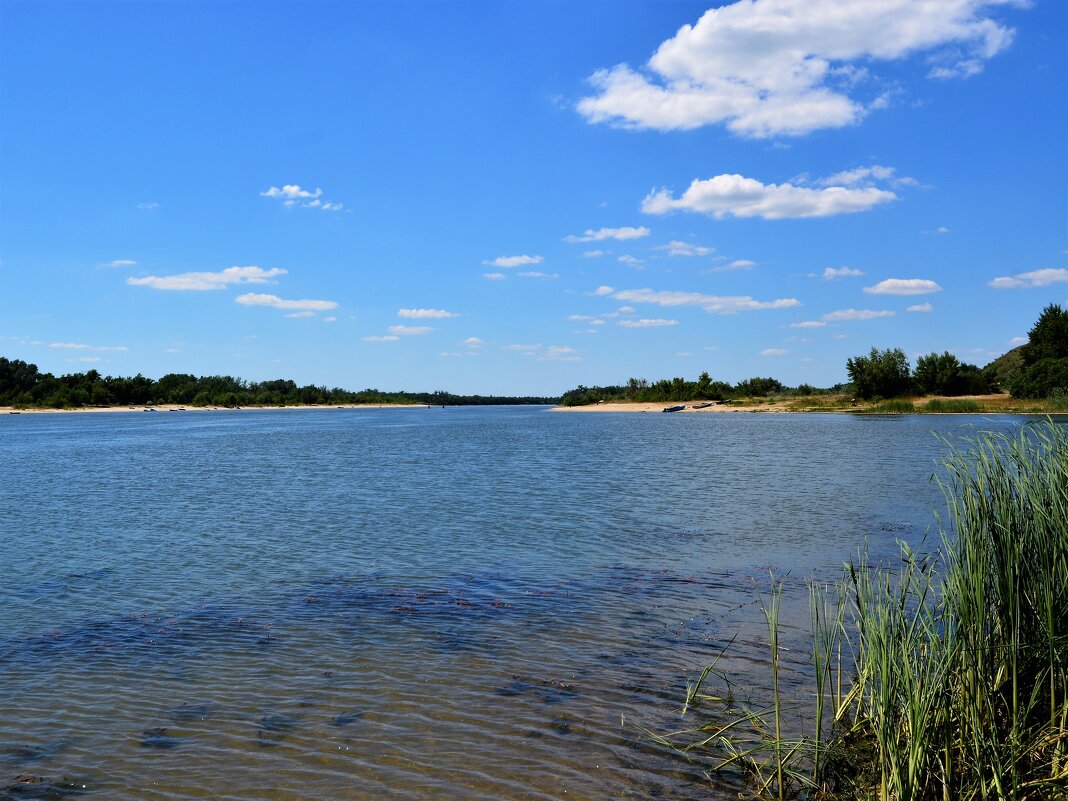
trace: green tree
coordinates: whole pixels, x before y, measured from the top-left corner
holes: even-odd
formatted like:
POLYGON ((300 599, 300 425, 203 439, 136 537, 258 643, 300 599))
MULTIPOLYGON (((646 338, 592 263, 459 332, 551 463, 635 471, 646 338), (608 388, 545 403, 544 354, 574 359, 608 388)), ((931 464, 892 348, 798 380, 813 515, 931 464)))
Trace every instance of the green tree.
POLYGON ((1068 312, 1054 303, 1044 309, 1035 325, 1029 333, 1029 341, 1021 350, 1022 365, 1010 374, 1009 386, 1012 396, 1022 398, 1045 398, 1057 392, 1068 392, 1068 312))
POLYGON ((858 356, 847 359, 847 371, 858 395, 863 398, 881 397, 890 398, 906 394, 911 390, 911 382, 910 367, 906 356, 900 348, 880 350, 873 347, 868 356, 858 356))

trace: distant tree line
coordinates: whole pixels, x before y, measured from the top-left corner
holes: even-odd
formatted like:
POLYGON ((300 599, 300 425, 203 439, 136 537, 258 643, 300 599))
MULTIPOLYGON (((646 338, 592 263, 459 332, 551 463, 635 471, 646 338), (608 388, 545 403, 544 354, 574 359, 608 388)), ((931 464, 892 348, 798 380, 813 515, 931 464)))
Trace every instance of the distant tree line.
POLYGON ((821 390, 806 384, 792 388, 773 378, 755 377, 733 384, 712 379, 708 372, 703 372, 697 381, 688 381, 680 377, 650 382, 645 379, 632 378, 624 385, 591 387, 581 386, 564 393, 561 399, 561 406, 577 406, 616 401, 643 402, 655 402, 720 401, 745 397, 764 397, 774 395, 792 395, 803 396, 842 389, 839 387, 821 390))
POLYGON ((984 368, 961 362, 949 352, 929 354, 918 359, 915 370, 911 370, 907 357, 900 348, 884 349, 872 348, 869 354, 848 359, 846 366, 855 394, 862 398, 892 398, 912 394, 953 396, 990 393, 1003 387, 1009 390, 1013 397, 1024 399, 1045 398, 1068 395, 1068 313, 1058 305, 1050 305, 1044 309, 1029 335, 1028 343, 1019 348, 1019 357, 1012 362, 1017 365, 1006 372, 1000 369, 997 360, 984 368))
POLYGON ((385 392, 375 389, 355 391, 311 385, 299 386, 292 380, 247 381, 229 376, 196 376, 188 374, 168 374, 156 381, 139 374, 133 377, 102 376, 97 370, 58 376, 40 372, 35 364, 0 357, 0 405, 27 407, 67 408, 77 407, 174 404, 192 406, 254 406, 373 404, 494 405, 541 404, 556 403, 555 397, 456 395, 444 391, 428 392, 385 392))

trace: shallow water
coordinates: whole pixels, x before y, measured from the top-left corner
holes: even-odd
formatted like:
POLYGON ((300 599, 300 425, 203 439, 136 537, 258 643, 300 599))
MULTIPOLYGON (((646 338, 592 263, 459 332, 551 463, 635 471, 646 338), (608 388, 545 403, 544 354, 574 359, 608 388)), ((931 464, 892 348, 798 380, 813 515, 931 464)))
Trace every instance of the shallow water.
POLYGON ((1019 419, 947 416, 551 414, 537 408, 451 409, 260 411, 2 416, 0 427, 0 799, 29 796, 7 785, 28 774, 49 781, 39 796, 121 799, 582 799, 728 797, 731 779, 710 787, 699 770, 657 751, 632 723, 663 731, 677 726, 685 685, 740 628, 729 669, 759 687, 764 672, 756 588, 767 587, 767 570, 787 576, 787 627, 806 619, 803 578, 831 575, 865 543, 878 558, 892 555, 896 539, 922 543, 940 496, 930 477, 944 448, 937 438, 1019 426, 1019 419))

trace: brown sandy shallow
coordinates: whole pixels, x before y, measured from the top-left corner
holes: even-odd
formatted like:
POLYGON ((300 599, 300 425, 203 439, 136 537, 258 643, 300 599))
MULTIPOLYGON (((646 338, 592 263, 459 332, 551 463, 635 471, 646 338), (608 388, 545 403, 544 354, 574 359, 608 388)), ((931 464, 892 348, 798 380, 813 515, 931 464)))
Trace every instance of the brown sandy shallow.
MULTIPOLYGON (((678 404, 660 403, 613 402, 609 403, 571 407, 556 406, 550 410, 554 412, 661 412, 664 408, 678 404)), ((728 405, 715 405, 701 409, 695 409, 688 403, 682 413, 720 413, 743 412, 784 412, 796 410, 783 403, 772 403, 754 404, 732 403, 728 405)))
POLYGON ((411 409, 428 409, 426 404, 361 404, 321 405, 263 406, 244 406, 231 408, 219 406, 185 406, 168 404, 152 406, 133 405, 128 406, 88 407, 72 409, 60 409, 40 408, 20 409, 0 406, 0 414, 47 414, 88 413, 141 412, 154 410, 158 412, 188 412, 258 410, 279 410, 340 409, 377 409, 388 408, 411 409))

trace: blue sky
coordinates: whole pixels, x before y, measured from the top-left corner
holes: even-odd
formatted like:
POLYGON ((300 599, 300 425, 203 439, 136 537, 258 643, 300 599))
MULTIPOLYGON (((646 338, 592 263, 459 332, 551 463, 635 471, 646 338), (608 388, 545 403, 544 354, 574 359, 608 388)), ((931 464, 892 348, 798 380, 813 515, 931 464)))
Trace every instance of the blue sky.
POLYGON ((947 349, 980 366, 1019 342, 1047 303, 1068 303, 1068 6, 1058 2, 770 0, 713 6, 683 2, 69 3, 3 1, 0 10, 0 353, 57 372, 233 374, 251 379, 282 377, 332 386, 490 393, 557 393, 573 386, 708 372, 730 382, 760 374, 825 386, 845 379, 845 359, 874 347, 900 346, 911 356, 947 349))

